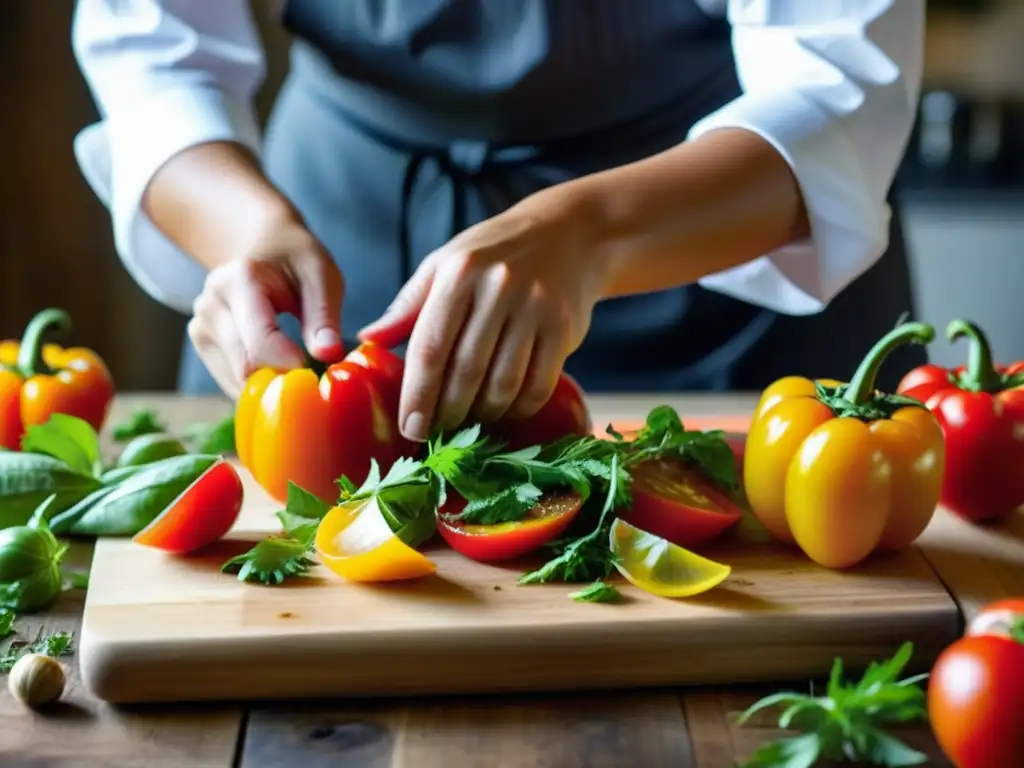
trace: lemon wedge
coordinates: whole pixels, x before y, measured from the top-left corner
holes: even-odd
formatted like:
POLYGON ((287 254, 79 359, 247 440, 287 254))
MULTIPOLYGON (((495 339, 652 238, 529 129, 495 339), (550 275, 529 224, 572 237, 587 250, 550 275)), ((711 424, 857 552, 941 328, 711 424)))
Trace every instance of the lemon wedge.
POLYGON ((710 590, 722 583, 731 573, 731 567, 702 557, 670 542, 633 526, 619 518, 613 523, 610 533, 610 550, 618 557, 614 567, 632 584, 652 594, 672 598, 693 596, 710 590))
POLYGON ((379 507, 376 497, 370 499, 340 504, 330 510, 319 524, 315 538, 315 548, 320 563, 349 582, 378 582, 414 579, 435 573, 436 565, 421 553, 405 544, 391 530, 379 507))

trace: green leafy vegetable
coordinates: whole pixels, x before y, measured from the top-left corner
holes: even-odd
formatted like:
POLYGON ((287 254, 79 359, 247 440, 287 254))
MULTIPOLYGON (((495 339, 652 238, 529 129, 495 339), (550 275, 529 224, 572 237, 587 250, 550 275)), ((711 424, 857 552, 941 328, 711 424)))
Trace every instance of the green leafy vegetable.
POLYGON ((89 573, 85 571, 66 569, 63 571, 65 586, 70 589, 85 590, 88 588, 89 580, 89 573))
MULTIPOLYGON (((153 433, 136 437, 129 441, 117 459, 114 469, 141 466, 163 459, 185 454, 187 449, 181 442, 172 436, 161 433, 153 433)), ((110 476, 108 471, 103 477, 110 476)))
POLYGON ((306 575, 315 562, 308 555, 308 544, 298 539, 283 537, 270 537, 260 541, 250 550, 229 560, 221 567, 221 571, 227 573, 237 573, 239 581, 258 582, 267 585, 279 585, 289 577, 306 575))
POLYGON ((609 547, 610 528, 614 520, 611 514, 619 497, 619 477, 620 457, 615 453, 611 463, 611 478, 602 510, 596 525, 590 533, 573 539, 562 540, 553 546, 559 554, 540 568, 520 576, 519 583, 524 585, 560 581, 570 582, 595 581, 607 578, 614 568, 616 557, 609 547))
POLYGON ((100 483, 96 477, 75 472, 66 463, 50 455, 20 451, 0 451, 0 528, 26 524, 34 511, 51 495, 58 496, 52 511, 58 511, 77 502, 99 487, 100 483))
POLYGON ((72 641, 73 637, 72 633, 63 631, 47 634, 40 630, 35 639, 31 642, 23 641, 12 641, 0 657, 0 673, 9 673, 16 663, 22 656, 30 654, 40 654, 55 658, 73 653, 72 641))
POLYGON ((235 421, 233 413, 216 423, 201 422, 189 425, 186 429, 186 441, 193 445, 193 451, 202 454, 213 454, 232 455, 236 453, 235 438, 235 421))
POLYGON ((61 534, 96 536, 131 536, 143 529, 157 517, 221 457, 211 455, 187 454, 161 460, 144 466, 137 472, 102 493, 96 492, 89 503, 81 503, 53 517, 50 522, 53 532, 61 534))
MULTIPOLYGON (((730 491, 739 488, 739 475, 734 454, 722 430, 698 431, 687 431, 675 410, 666 405, 654 407, 648 414, 644 427, 625 445, 627 466, 651 459, 666 458, 676 458, 693 464, 698 471, 711 482, 730 491)), ((609 434, 621 441, 622 437, 609 427, 609 434)))
POLYGON ((167 432, 167 425, 159 421, 158 417, 155 411, 148 409, 136 409, 131 415, 127 421, 113 427, 112 436, 115 441, 120 443, 127 442, 140 436, 167 432))
POLYGON ((15 632, 14 627, 14 623, 17 615, 15 611, 9 608, 0 608, 0 638, 6 638, 15 632))
POLYGON ((570 597, 574 600, 582 602, 596 602, 600 603, 617 602, 621 599, 621 594, 615 586, 599 580, 592 583, 582 589, 570 594, 570 597))
POLYGON ((755 713, 771 707, 785 707, 779 719, 779 728, 808 731, 802 735, 764 745, 742 764, 743 768, 809 768, 820 760, 860 762, 893 768, 923 764, 927 757, 886 733, 885 726, 927 719, 926 693, 918 684, 927 674, 900 680, 900 675, 911 657, 913 649, 912 643, 905 643, 890 660, 870 665, 861 680, 854 684, 843 683, 843 663, 838 657, 833 665, 825 697, 785 692, 767 696, 742 713, 738 721, 741 726, 755 713))
POLYGON ((67 465, 70 470, 79 474, 89 476, 98 476, 102 470, 100 447, 97 433, 89 423, 77 417, 55 412, 44 424, 29 426, 22 441, 22 450, 51 456, 67 465))

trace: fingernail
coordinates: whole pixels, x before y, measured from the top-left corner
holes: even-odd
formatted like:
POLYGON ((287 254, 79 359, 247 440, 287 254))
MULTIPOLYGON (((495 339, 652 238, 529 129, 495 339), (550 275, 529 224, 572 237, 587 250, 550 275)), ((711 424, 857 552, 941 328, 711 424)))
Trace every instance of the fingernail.
POLYGON ((315 333, 314 342, 317 347, 325 348, 335 347, 341 343, 340 337, 337 332, 327 328, 322 328, 315 333))
POLYGON ((427 423, 424 414, 418 411, 414 411, 406 417, 405 421, 402 428, 402 432, 406 439, 418 442, 426 441, 427 435, 427 423))

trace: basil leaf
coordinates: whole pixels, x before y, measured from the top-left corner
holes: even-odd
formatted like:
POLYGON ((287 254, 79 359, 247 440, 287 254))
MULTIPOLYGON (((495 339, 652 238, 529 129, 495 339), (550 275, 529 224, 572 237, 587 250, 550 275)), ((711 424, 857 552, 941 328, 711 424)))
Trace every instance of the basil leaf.
POLYGON ((147 526, 165 510, 193 483, 222 457, 217 456, 188 454, 158 461, 143 467, 141 471, 130 476, 90 506, 86 506, 76 519, 69 517, 51 522, 55 532, 91 536, 132 536, 147 526))
POLYGON ((26 524, 38 507, 54 494, 57 498, 50 512, 55 514, 83 499, 100 486, 99 481, 93 476, 75 472, 64 462, 50 455, 17 451, 0 451, 0 528, 26 524))
POLYGON ((328 511, 328 506, 318 497, 294 483, 289 482, 286 504, 286 508, 277 512, 277 516, 282 525, 284 536, 302 541, 308 545, 312 544, 317 527, 328 511))
POLYGON ((101 458, 99 440, 96 432, 88 422, 73 416, 58 413, 52 415, 45 424, 29 426, 22 441, 22 451, 49 455, 67 464, 70 469, 81 474, 96 476, 101 470, 101 458))
POLYGON ((235 438, 235 417, 231 415, 218 422, 214 423, 201 422, 190 425, 186 428, 186 433, 190 442, 196 443, 194 452, 202 454, 226 454, 231 455, 236 453, 235 438))
POLYGON ((112 436, 115 442, 126 442, 134 438, 150 434, 166 432, 167 426, 160 422, 155 411, 148 409, 139 409, 134 411, 127 421, 113 427, 112 436))

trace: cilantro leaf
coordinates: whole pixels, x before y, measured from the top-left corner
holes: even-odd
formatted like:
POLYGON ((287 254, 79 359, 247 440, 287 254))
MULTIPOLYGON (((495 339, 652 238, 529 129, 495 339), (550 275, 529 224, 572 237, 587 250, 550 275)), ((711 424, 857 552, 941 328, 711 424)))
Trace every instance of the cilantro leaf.
POLYGON ((114 441, 120 443, 128 442, 136 437, 151 434, 167 432, 167 425, 159 421, 158 417, 155 411, 148 409, 136 409, 126 421, 113 427, 112 436, 114 441))
POLYGON ((222 565, 221 571, 227 573, 237 573, 239 581, 257 582, 267 585, 279 585, 291 576, 305 576, 311 566, 315 565, 315 561, 308 557, 308 548, 305 542, 297 539, 285 537, 270 537, 260 541, 248 551, 229 560, 222 565))
POLYGON ((598 580, 583 588, 569 595, 574 600, 582 602, 597 602, 601 603, 614 602, 621 600, 621 594, 615 586, 605 583, 604 581, 598 580))
POLYGON ((6 649, 0 657, 0 673, 9 673, 19 659, 23 656, 29 654, 40 654, 55 658, 73 653, 72 642, 73 634, 65 631, 59 631, 45 636, 41 628, 32 642, 22 641, 14 641, 8 644, 6 649))
POLYGON ((912 654, 913 645, 905 642, 891 659, 871 664, 858 682, 851 684, 843 681, 843 661, 837 658, 833 664, 825 695, 821 697, 790 692, 779 693, 763 698, 739 716, 738 724, 742 725, 756 712, 776 706, 786 707, 779 718, 779 728, 807 731, 803 735, 764 745, 742 764, 743 768, 805 767, 814 765, 818 759, 867 763, 895 768, 922 764, 928 758, 883 731, 885 725, 923 720, 927 717, 926 692, 916 684, 927 675, 898 679, 912 654))
POLYGON ((16 612, 8 608, 0 608, 0 638, 7 637, 14 633, 14 622, 16 618, 16 612))
POLYGON ((293 482, 289 482, 285 508, 275 513, 283 528, 284 536, 304 542, 307 547, 312 546, 319 523, 328 511, 328 506, 318 497, 293 482))

